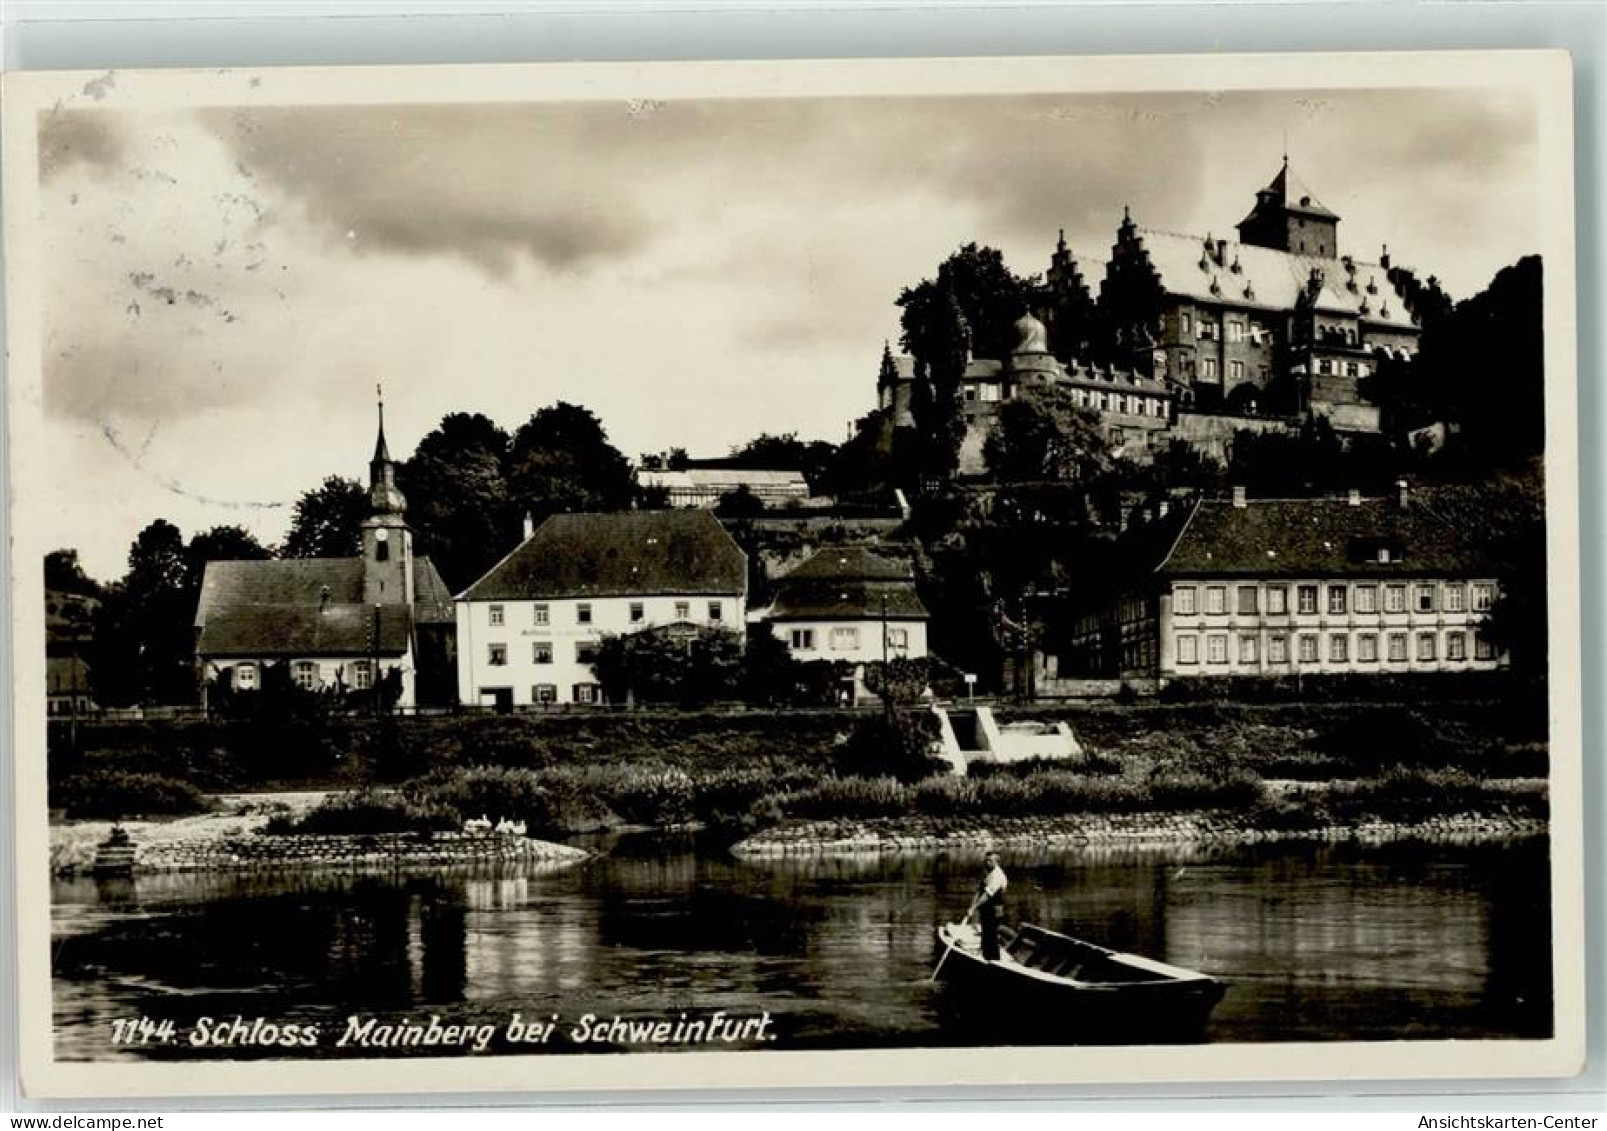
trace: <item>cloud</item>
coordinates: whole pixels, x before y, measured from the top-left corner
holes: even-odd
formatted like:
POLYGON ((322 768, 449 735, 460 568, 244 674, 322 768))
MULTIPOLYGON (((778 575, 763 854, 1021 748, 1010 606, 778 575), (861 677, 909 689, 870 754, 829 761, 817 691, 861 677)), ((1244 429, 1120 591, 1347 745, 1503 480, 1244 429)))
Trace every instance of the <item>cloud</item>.
POLYGON ((90 110, 58 109, 40 116, 38 137, 40 178, 42 182, 49 182, 65 169, 75 165, 103 168, 113 167, 122 157, 124 148, 123 140, 116 127, 118 115, 90 110))

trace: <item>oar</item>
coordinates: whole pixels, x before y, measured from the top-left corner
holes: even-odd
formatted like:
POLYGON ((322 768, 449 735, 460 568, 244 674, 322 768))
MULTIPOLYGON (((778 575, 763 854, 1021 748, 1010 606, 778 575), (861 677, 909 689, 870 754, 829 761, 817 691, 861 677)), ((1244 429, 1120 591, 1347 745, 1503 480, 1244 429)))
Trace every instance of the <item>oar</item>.
MULTIPOLYGON (((929 980, 935 982, 942 967, 953 947, 953 942, 949 941, 945 946, 944 952, 940 957, 929 980)), ((959 925, 964 927, 975 911, 978 904, 974 901, 959 925)))

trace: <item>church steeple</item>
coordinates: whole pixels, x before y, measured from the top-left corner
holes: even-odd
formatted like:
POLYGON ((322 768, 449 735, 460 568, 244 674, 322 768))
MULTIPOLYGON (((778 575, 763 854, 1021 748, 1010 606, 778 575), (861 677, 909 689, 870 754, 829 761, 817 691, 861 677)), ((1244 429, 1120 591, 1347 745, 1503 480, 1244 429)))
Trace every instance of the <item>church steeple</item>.
POLYGON ((370 465, 368 500, 369 515, 362 524, 364 599, 366 605, 412 605, 414 597, 414 575, 410 530, 405 522, 406 501, 396 484, 396 467, 390 456, 384 430, 384 406, 382 390, 377 389, 379 422, 374 452, 370 465))

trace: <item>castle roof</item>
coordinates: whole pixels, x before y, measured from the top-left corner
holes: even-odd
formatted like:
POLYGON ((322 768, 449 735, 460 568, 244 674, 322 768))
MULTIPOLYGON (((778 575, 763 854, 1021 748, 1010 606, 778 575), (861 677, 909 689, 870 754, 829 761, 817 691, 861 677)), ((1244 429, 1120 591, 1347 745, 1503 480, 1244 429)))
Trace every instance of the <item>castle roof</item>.
POLYGON ((1338 220, 1339 216, 1321 204, 1306 185, 1290 170, 1286 157, 1277 175, 1258 196, 1258 204, 1247 219, 1255 217, 1261 209, 1261 201, 1269 196, 1275 198, 1279 206, 1291 213, 1323 219, 1338 220))
POLYGON ((1167 293, 1209 304, 1281 311, 1293 309, 1314 277, 1320 280, 1315 306, 1320 311, 1356 316, 1366 323, 1408 331, 1416 331, 1405 297, 1390 279, 1388 270, 1377 263, 1300 254, 1227 240, 1209 241, 1204 237, 1153 229, 1138 229, 1136 234, 1167 293))
POLYGON ((355 557, 208 562, 196 614, 198 656, 255 658, 370 655, 395 656, 407 652, 413 625, 453 623, 451 595, 428 557, 414 560, 415 600, 411 607, 399 602, 382 604, 378 618, 379 640, 374 642, 375 609, 363 601, 364 561, 355 557))
POLYGON ((505 600, 668 595, 739 595, 746 592, 746 559, 741 549, 709 511, 682 508, 678 510, 559 514, 551 516, 526 540, 462 594, 460 600, 505 600))

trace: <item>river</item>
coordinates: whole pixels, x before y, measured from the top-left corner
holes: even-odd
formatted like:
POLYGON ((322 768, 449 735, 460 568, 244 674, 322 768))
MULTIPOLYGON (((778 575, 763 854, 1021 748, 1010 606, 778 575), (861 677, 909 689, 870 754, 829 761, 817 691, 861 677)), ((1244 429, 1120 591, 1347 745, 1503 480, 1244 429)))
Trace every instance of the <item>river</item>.
MULTIPOLYGON (((507 1019, 556 1021, 543 1051, 575 1051, 574 1029, 584 1016, 655 1020, 769 1017, 759 1037, 751 1026, 734 1047, 775 1049, 952 1046, 998 1040, 953 1011, 930 975, 938 955, 935 926, 964 912, 979 866, 976 854, 744 861, 693 837, 624 836, 583 866, 366 876, 306 873, 242 876, 159 875, 128 881, 63 880, 53 887, 54 985, 58 1059, 439 1055, 440 1049, 414 1046, 379 1053, 339 1042, 354 1019, 496 1027, 486 1053, 529 1051, 504 1040, 507 1019), (312 1046, 264 1043, 293 1025, 319 1033, 312 1046), (198 1019, 239 1019, 276 1027, 198 1030, 198 1019), (153 1020, 143 1039, 126 1023, 142 1016, 153 1020)), ((1548 841, 1533 838, 1511 842, 1341 844, 1004 855, 1010 882, 1008 916, 1213 974, 1229 986, 1204 1035, 1209 1042, 1299 1041, 1549 1036, 1551 1024, 1548 841)))

